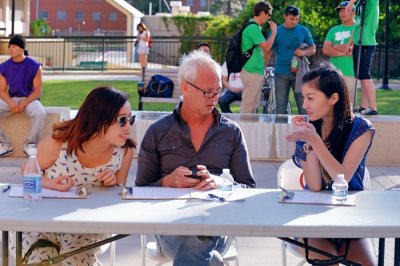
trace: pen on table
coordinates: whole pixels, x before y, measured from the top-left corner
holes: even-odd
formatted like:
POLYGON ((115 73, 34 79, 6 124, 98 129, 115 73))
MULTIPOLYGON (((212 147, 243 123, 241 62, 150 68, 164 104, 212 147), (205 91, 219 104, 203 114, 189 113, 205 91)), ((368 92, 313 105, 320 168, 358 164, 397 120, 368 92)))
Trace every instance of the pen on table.
POLYGON ((221 197, 218 196, 210 193, 209 192, 208 196, 213 199, 217 199, 222 202, 226 201, 225 200, 225 198, 221 197))
POLYGON ((5 185, 7 186, 3 187, 2 192, 4 193, 8 191, 11 187, 11 185, 5 185))

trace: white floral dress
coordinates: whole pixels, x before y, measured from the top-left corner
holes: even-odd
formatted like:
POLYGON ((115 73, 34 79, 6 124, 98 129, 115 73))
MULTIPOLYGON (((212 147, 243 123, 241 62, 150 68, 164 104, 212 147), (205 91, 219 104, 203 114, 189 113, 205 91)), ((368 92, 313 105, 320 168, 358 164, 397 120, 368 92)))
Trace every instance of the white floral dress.
MULTIPOLYGON (((107 168, 115 172, 119 170, 121 166, 123 155, 123 148, 119 147, 115 147, 110 161, 103 165, 93 168, 87 168, 80 163, 74 152, 69 157, 67 154, 67 143, 64 143, 57 159, 52 166, 45 170, 44 172, 47 177, 53 179, 59 176, 67 175, 73 178, 76 186, 90 186, 94 187, 101 186, 100 181, 96 177, 103 169, 107 168)), ((25 254, 29 247, 39 239, 45 239, 50 241, 61 247, 60 254, 65 253, 102 240, 110 236, 103 234, 85 234, 57 233, 35 232, 23 232, 23 254, 25 254)), ((63 261, 58 265, 100 265, 97 260, 97 254, 101 253, 101 247, 72 256, 63 261)), ((53 248, 39 248, 34 250, 30 257, 29 263, 38 262, 58 255, 57 251, 53 248)), ((9 238, 10 252, 15 257, 15 236, 13 232, 9 238)))

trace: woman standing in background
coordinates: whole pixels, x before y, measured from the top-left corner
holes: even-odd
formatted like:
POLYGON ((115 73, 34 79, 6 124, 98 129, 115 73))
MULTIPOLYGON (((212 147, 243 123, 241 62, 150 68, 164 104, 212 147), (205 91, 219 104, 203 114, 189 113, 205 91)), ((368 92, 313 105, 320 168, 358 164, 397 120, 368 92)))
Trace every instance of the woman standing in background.
POLYGON ((147 56, 149 52, 149 45, 150 33, 145 24, 141 23, 140 22, 137 26, 138 33, 137 38, 135 44, 139 57, 139 62, 141 66, 142 70, 143 69, 147 67, 147 56))

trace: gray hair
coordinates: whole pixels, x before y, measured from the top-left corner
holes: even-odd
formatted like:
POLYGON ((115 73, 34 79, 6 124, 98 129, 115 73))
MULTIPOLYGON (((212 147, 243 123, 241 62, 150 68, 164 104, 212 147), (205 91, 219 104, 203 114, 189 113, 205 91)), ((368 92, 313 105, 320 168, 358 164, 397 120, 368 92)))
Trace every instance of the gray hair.
POLYGON ((184 81, 188 81, 193 82, 197 77, 198 72, 200 67, 204 67, 215 71, 217 76, 221 78, 221 66, 208 55, 208 54, 198 50, 194 50, 188 54, 183 55, 180 61, 180 65, 178 73, 178 78, 180 85, 184 81))

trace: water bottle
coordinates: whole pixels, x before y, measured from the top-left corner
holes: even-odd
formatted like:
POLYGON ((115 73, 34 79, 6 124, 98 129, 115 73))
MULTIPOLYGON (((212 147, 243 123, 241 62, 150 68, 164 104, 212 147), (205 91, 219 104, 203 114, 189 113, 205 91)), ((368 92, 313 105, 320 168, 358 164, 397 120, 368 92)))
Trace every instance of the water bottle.
POLYGON ((347 200, 348 192, 348 184, 344 177, 344 174, 338 174, 336 179, 332 185, 332 187, 333 199, 337 202, 342 202, 347 200))
POLYGON ((298 68, 298 59, 296 55, 293 55, 291 62, 291 67, 290 69, 291 73, 296 73, 298 68))
POLYGON ((25 168, 23 174, 23 194, 25 201, 30 202, 37 202, 41 200, 42 186, 42 172, 40 169, 36 156, 37 152, 36 148, 29 148, 28 153, 29 157, 25 168))
POLYGON ((223 169, 223 171, 222 175, 220 175, 221 180, 219 184, 218 185, 218 190, 221 191, 223 196, 228 196, 232 193, 234 180, 231 174, 229 169, 223 169))

